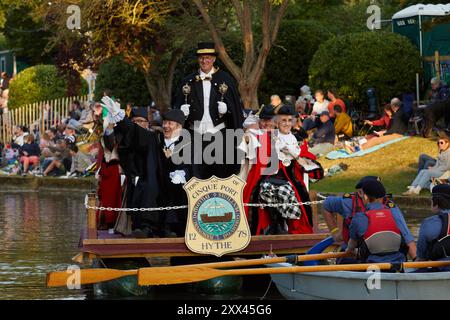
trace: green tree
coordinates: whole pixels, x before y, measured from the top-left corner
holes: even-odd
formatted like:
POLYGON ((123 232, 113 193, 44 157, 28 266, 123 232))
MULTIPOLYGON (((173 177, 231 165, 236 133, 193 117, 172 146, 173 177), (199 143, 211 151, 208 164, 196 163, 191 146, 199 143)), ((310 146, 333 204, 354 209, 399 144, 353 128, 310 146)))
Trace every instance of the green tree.
POLYGON ((170 107, 173 78, 177 64, 186 50, 195 44, 197 36, 201 35, 200 20, 194 7, 190 2, 181 0, 142 1, 138 0, 81 0, 75 1, 80 7, 82 12, 81 29, 73 32, 67 29, 66 24, 67 15, 65 10, 67 6, 63 0, 56 0, 51 13, 52 18, 48 26, 54 30, 53 47, 62 42, 68 44, 77 41, 74 37, 84 38, 86 47, 86 56, 79 59, 79 65, 83 59, 88 60, 92 68, 96 69, 103 60, 116 56, 121 55, 125 62, 139 69, 144 77, 148 92, 155 101, 163 110, 170 107))
POLYGON ((381 101, 387 101, 394 96, 414 90, 415 80, 415 74, 421 71, 420 55, 417 49, 404 37, 397 34, 381 32, 363 32, 331 38, 320 46, 313 58, 309 70, 311 85, 315 88, 336 88, 342 96, 346 97, 357 103, 362 103, 365 98, 365 92, 369 86, 376 88, 381 101))
POLYGON ((245 108, 258 108, 258 90, 264 71, 269 54, 277 38, 281 21, 289 4, 290 0, 266 0, 260 1, 240 0, 234 0, 230 2, 193 0, 201 14, 205 23, 209 30, 212 38, 215 42, 219 57, 224 64, 237 81, 239 91, 245 108), (243 51, 242 58, 237 60, 231 56, 225 45, 224 36, 231 28, 240 32, 243 51))
POLYGON ((145 79, 142 73, 132 66, 124 62, 122 57, 114 57, 101 64, 98 73, 96 80, 95 96, 95 100, 99 101, 102 98, 104 89, 109 89, 113 91, 114 98, 119 98, 123 105, 128 102, 132 102, 136 105, 145 106, 149 105, 150 100, 150 96, 146 87, 145 79))
POLYGON ((46 100, 61 98, 66 96, 66 88, 67 84, 65 79, 58 75, 57 68, 53 65, 38 65, 26 69, 20 72, 11 83, 9 89, 9 96, 8 107, 13 109, 30 103, 46 100))
POLYGON ((282 97, 286 95, 298 95, 300 87, 304 84, 308 83, 308 67, 316 51, 322 42, 334 35, 321 25, 308 20, 302 21, 296 19, 284 21, 280 27, 280 32, 277 40, 267 61, 267 65, 259 90, 259 95, 264 101, 268 101, 271 94, 278 94, 282 97))
POLYGON ((8 48, 15 49, 17 58, 21 59, 29 64, 51 63, 54 51, 45 51, 51 33, 45 30, 43 21, 44 17, 40 17, 33 15, 34 7, 38 1, 26 0, 22 1, 0 0, 0 30, 5 36, 8 48))

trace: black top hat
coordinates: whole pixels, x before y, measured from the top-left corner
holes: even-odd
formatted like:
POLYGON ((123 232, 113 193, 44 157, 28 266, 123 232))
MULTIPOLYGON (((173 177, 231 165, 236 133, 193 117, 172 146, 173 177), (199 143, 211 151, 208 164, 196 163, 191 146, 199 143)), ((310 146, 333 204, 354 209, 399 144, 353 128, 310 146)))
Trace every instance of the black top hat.
POLYGON ((275 114, 280 115, 288 115, 295 116, 296 114, 296 113, 292 106, 288 105, 285 105, 283 104, 275 108, 275 114))
POLYGON ((199 44, 198 42, 197 53, 196 51, 197 56, 204 55, 208 55, 217 56, 217 54, 215 48, 215 44, 212 42, 200 42, 199 44))
POLYGON ((141 117, 145 119, 149 118, 148 117, 148 111, 146 107, 133 107, 131 113, 131 117, 141 117))
POLYGON ((273 107, 270 105, 264 105, 257 114, 258 114, 259 119, 267 120, 272 119, 275 115, 273 107))
POLYGON ((183 112, 179 109, 173 109, 169 110, 162 115, 163 120, 167 120, 176 122, 182 125, 183 127, 185 120, 185 116, 183 112))

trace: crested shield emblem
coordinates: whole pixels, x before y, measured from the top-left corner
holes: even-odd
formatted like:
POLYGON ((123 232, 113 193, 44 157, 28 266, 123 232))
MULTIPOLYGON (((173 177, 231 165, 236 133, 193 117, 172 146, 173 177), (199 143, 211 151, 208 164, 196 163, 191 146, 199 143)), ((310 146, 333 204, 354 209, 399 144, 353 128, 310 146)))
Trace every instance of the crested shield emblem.
POLYGON ((249 227, 244 209, 242 193, 245 185, 244 181, 235 175, 223 180, 214 176, 209 179, 205 180, 194 178, 190 179, 184 186, 188 199, 188 216, 185 237, 185 243, 190 250, 196 253, 207 254, 211 254, 219 257, 228 253, 240 251, 247 247, 250 241, 251 236, 249 227))

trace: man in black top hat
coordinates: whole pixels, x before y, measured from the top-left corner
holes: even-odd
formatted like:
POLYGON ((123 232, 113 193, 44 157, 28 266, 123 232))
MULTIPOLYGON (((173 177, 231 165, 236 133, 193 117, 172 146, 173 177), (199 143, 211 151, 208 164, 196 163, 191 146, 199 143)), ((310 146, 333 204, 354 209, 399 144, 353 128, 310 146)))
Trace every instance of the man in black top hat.
MULTIPOLYGON (((120 109, 120 105, 107 96, 102 99, 109 110, 108 118, 110 125, 105 131, 104 138, 105 145, 111 152, 117 144, 119 153, 119 160, 122 167, 127 178, 127 207, 132 208, 151 208, 160 206, 161 190, 161 183, 164 178, 162 172, 162 166, 159 155, 157 134, 149 130, 148 113, 147 108, 138 107, 134 107, 131 112, 131 119, 125 117, 125 111, 120 109)), ((157 236, 160 232, 160 224, 161 216, 166 213, 143 211, 131 213, 133 234, 132 237, 140 238, 157 236)))
MULTIPOLYGON (((174 109, 168 111, 162 115, 162 124, 163 132, 158 134, 158 138, 161 162, 161 169, 163 173, 164 181, 163 179, 161 187, 164 196, 161 198, 163 206, 179 206, 188 204, 187 196, 183 188, 184 184, 192 177, 192 164, 181 162, 174 160, 175 155, 182 160, 186 152, 190 152, 191 145, 190 141, 184 140, 181 134, 182 129, 185 122, 185 117, 182 111, 178 109, 174 109)), ((184 236, 187 218, 187 209, 183 209, 171 210, 162 216, 160 227, 162 231, 162 236, 167 237, 184 236)))
POLYGON ((225 154, 232 152, 236 155, 236 143, 233 143, 233 150, 226 150, 225 129, 241 129, 243 122, 243 108, 235 81, 229 74, 213 66, 217 56, 214 43, 205 42, 198 44, 197 55, 200 69, 184 78, 176 92, 174 108, 182 110, 186 118, 184 127, 191 131, 193 140, 206 140, 202 143, 194 143, 194 153, 202 157, 196 160, 194 167, 194 176, 205 179, 215 175, 223 178, 239 172, 239 162, 235 159, 234 164, 221 164, 226 162, 225 154), (208 145, 213 143, 221 134, 223 138, 223 148, 216 154, 212 165, 206 164, 203 152, 208 145))

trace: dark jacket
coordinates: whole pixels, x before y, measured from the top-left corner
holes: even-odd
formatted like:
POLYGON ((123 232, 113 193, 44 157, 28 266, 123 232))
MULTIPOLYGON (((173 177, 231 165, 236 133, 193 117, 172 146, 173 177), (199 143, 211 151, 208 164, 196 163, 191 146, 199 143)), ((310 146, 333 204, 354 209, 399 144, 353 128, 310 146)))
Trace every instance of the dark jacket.
POLYGON ((407 133, 408 129, 408 120, 402 109, 400 108, 397 112, 393 114, 390 124, 390 128, 386 131, 385 135, 394 134, 403 134, 407 133))
POLYGON ((316 132, 314 132, 313 136, 314 144, 323 143, 330 143, 334 145, 335 139, 335 128, 331 120, 330 120, 325 123, 320 122, 320 123, 316 132))
MULTIPOLYGON (((216 126, 224 122, 227 128, 233 129, 242 128, 243 118, 243 107, 240 99, 235 80, 227 73, 221 70, 212 74, 209 110, 214 126, 216 126), (218 102, 221 101, 222 95, 219 91, 219 87, 223 82, 229 87, 224 96, 223 102, 227 103, 227 112, 224 116, 220 117, 218 111, 218 102)), ((190 92, 187 96, 187 104, 190 104, 190 113, 185 123, 185 127, 189 129, 193 125, 194 121, 201 121, 204 113, 203 90, 203 83, 199 76, 199 72, 191 74, 183 79, 176 92, 174 108, 178 109, 186 102, 182 87, 188 84, 190 87, 190 92)))
POLYGON ((29 144, 30 143, 26 143, 21 147, 20 151, 21 155, 26 155, 22 153, 27 151, 27 155, 25 156, 40 156, 40 150, 39 145, 35 143, 29 144))
POLYGON ((450 91, 447 85, 445 84, 441 84, 437 89, 432 91, 431 94, 430 100, 431 102, 432 103, 440 101, 444 101, 450 98, 450 91))

